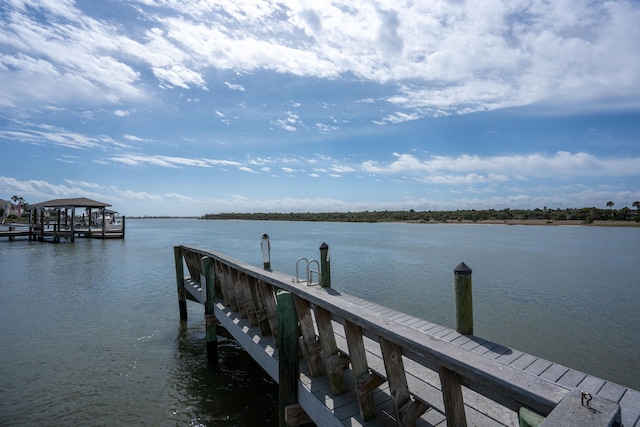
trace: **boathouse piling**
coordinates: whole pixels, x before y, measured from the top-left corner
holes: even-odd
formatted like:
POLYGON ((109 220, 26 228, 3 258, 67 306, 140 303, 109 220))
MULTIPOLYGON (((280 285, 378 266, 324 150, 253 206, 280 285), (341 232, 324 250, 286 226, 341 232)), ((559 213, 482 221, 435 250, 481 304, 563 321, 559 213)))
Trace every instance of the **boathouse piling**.
POLYGON ((463 261, 454 268, 455 284, 456 321, 456 331, 463 335, 473 335, 473 308, 472 285, 472 270, 463 261))

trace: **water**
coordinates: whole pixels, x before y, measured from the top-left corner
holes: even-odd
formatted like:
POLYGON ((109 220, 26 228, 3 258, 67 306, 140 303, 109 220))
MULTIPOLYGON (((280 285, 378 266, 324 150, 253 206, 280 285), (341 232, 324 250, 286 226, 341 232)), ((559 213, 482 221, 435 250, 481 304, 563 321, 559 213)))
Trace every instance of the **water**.
POLYGON ((263 233, 270 234, 272 268, 294 275, 298 257, 318 258, 320 243, 330 244, 332 287, 450 327, 455 327, 453 270, 461 260, 473 269, 475 334, 630 387, 640 390, 640 350, 637 308, 640 304, 639 272, 640 229, 581 227, 530 227, 448 224, 370 224, 171 220, 128 220, 126 240, 78 240, 74 243, 54 244, 24 241, 0 242, 0 423, 4 425, 193 425, 240 426, 277 424, 277 387, 233 341, 220 338, 219 369, 207 367, 202 306, 189 303, 189 323, 179 324, 172 246, 184 243, 215 250, 258 266, 262 265, 260 239, 263 233))

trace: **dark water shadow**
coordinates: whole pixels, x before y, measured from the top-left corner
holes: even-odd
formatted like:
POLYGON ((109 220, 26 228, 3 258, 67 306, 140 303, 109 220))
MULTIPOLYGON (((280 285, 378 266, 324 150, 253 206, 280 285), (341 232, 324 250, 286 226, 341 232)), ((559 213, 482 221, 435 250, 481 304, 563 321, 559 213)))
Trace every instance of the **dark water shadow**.
POLYGON ((235 340, 218 335, 218 365, 214 367, 207 364, 207 360, 204 321, 186 325, 183 321, 176 336, 176 351, 172 365, 171 380, 180 400, 179 405, 182 409, 182 413, 176 415, 175 421, 180 424, 186 421, 189 425, 226 426, 278 425, 278 386, 268 375, 235 340))

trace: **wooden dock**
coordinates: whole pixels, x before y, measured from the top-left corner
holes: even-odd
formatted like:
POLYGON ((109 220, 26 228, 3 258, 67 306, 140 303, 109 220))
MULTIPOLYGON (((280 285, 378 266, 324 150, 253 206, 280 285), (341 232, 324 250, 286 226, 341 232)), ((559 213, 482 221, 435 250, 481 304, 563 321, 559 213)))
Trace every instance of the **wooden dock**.
POLYGON ((282 273, 258 268, 213 251, 182 245, 174 248, 178 294, 181 319, 187 320, 187 299, 205 305, 206 333, 209 364, 217 362, 216 331, 218 326, 224 327, 280 386, 280 425, 302 425, 310 422, 320 426, 466 426, 551 426, 564 425, 587 426, 640 426, 640 392, 472 335, 464 335, 453 330, 320 285, 308 283, 282 273))
POLYGON ((123 239, 125 235, 124 218, 122 226, 115 228, 89 227, 71 227, 54 224, 44 227, 40 224, 21 224, 6 226, 0 228, 0 238, 7 238, 8 241, 13 241, 17 238, 23 238, 35 241, 51 242, 72 241, 76 238, 109 239, 123 239))

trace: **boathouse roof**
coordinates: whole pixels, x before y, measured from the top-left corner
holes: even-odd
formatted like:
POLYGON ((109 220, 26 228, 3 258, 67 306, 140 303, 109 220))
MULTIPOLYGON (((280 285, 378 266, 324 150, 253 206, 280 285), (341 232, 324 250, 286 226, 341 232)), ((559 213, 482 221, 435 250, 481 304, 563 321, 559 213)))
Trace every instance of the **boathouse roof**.
POLYGON ((112 206, 112 205, 105 203, 86 198, 67 198, 63 199, 53 199, 48 201, 42 202, 32 205, 32 207, 57 208, 85 207, 86 208, 104 208, 112 206))

